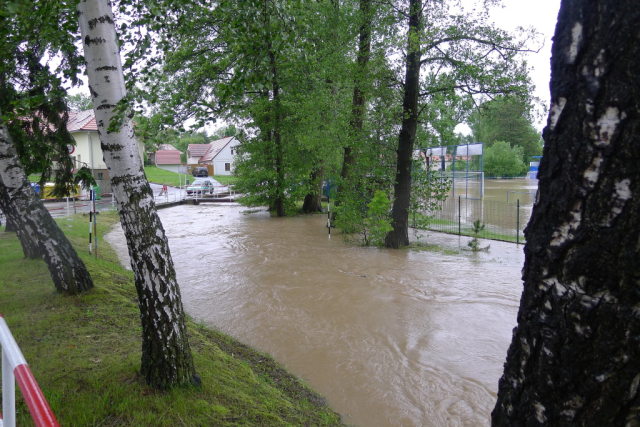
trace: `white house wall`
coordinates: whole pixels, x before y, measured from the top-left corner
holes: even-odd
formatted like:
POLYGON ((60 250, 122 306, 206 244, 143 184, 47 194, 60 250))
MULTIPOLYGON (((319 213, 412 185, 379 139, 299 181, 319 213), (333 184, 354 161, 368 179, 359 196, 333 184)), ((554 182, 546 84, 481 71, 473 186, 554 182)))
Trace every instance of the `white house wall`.
POLYGON ((72 135, 76 142, 76 147, 71 157, 76 157, 76 160, 86 163, 89 168, 98 169, 107 169, 103 159, 102 152, 100 145, 100 141, 97 132, 89 132, 84 131, 80 132, 74 132, 72 135), (91 150, 93 153, 93 160, 90 156, 91 150), (91 138, 91 147, 90 149, 89 134, 91 138))
MULTIPOLYGON (((99 137, 97 131, 80 131, 76 132, 72 132, 72 136, 76 142, 76 146, 71 156, 75 157, 76 161, 81 162, 80 166, 86 164, 88 168, 93 169, 94 173, 94 178, 99 186, 102 193, 111 193, 111 188, 110 179, 106 165, 104 161, 99 137)), ((144 160, 144 144, 137 140, 138 151, 140 158, 144 160)))
MULTIPOLYGON (((106 165, 104 161, 99 138, 98 133, 94 131, 82 131, 78 132, 73 132, 72 135, 76 143, 76 147, 72 156, 75 156, 77 160, 86 163, 89 168, 93 167, 93 169, 107 169, 106 165), (91 158, 91 151, 93 154, 93 158, 91 158)), ((141 159, 144 160, 144 144, 137 140, 138 152, 141 159)))
POLYGON ((177 173, 179 173, 179 167, 180 169, 181 165, 168 165, 158 164, 160 165, 155 165, 160 169, 161 169, 177 173))
POLYGON ((234 139, 234 141, 226 146, 217 154, 213 160, 214 162, 214 175, 233 175, 233 164, 236 152, 236 148, 239 143, 240 142, 234 139), (225 163, 230 163, 230 171, 225 171, 225 163), (231 154, 232 148, 234 155, 231 154))

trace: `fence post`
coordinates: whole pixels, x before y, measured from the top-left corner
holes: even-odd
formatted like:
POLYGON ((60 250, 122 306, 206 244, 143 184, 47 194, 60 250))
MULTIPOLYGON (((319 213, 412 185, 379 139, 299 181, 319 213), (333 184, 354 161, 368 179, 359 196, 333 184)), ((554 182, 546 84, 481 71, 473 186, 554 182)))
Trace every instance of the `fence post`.
POLYGON ((459 235, 461 235, 461 196, 459 196, 458 204, 459 212, 459 235))
POLYGON ((517 199, 517 225, 516 229, 517 237, 517 244, 519 244, 519 208, 520 208, 519 199, 517 199))

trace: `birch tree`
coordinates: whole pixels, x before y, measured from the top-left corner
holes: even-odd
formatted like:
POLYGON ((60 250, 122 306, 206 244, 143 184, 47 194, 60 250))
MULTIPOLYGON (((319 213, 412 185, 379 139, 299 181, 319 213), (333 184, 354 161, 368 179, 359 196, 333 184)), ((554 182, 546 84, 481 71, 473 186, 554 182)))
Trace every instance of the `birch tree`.
POLYGON ((57 291, 69 294, 75 294, 91 289, 94 285, 84 264, 64 234, 57 225, 32 188, 28 179, 18 159, 17 154, 5 125, 0 121, 0 186, 4 187, 0 194, 3 199, 1 206, 7 216, 17 227, 17 234, 21 242, 25 256, 31 258, 43 257, 48 268, 57 291))
POLYGON ((51 172, 51 158, 53 154, 60 156, 59 167, 56 181, 70 185, 67 173, 71 167, 67 144, 74 142, 66 129, 66 107, 62 99, 63 92, 60 78, 47 62, 47 58, 58 55, 63 58, 63 63, 57 71, 61 74, 67 72, 73 82, 78 63, 73 44, 75 29, 66 22, 60 24, 50 16, 63 18, 69 14, 70 6, 63 0, 43 2, 35 0, 26 0, 20 3, 0 4, 0 34, 4 42, 0 45, 0 173, 0 207, 13 227, 22 245, 24 256, 30 258, 43 258, 49 270, 56 289, 64 294, 76 294, 93 288, 93 282, 84 264, 71 244, 32 189, 23 164, 19 158, 16 146, 21 145, 26 159, 31 160, 32 171, 44 172, 43 179, 51 172), (16 140, 13 135, 25 136, 16 140))
POLYGON ((640 426, 640 314, 639 278, 640 274, 640 169, 638 165, 640 141, 640 10, 635 0, 562 0, 552 48, 551 71, 551 111, 543 134, 545 142, 539 173, 539 189, 530 222, 526 229, 524 284, 518 319, 499 386, 497 403, 492 415, 493 426, 640 426))
POLYGON ((126 96, 125 84, 113 15, 109 0, 85 0, 77 5, 90 90, 97 122, 104 159, 110 173, 113 191, 128 245, 138 296, 143 339, 141 371, 148 385, 160 389, 167 389, 177 385, 198 384, 200 380, 196 375, 191 352, 187 337, 184 311, 166 236, 157 214, 152 193, 145 176, 142 163, 138 153, 131 120, 123 114, 118 115, 116 107, 126 96))

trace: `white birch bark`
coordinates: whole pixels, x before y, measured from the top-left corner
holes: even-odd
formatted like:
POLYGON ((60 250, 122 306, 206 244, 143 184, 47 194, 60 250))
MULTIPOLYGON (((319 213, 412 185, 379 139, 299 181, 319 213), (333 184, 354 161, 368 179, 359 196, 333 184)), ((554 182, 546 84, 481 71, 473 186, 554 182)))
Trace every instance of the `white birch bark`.
POLYGON ((93 288, 93 283, 86 267, 64 234, 57 225, 32 188, 20 162, 6 126, 0 120, 0 187, 0 205, 3 211, 16 227, 16 233, 21 242, 25 256, 31 258, 43 258, 48 267, 55 286, 58 291, 68 294, 76 294, 93 288))
POLYGON ((114 115, 114 107, 127 95, 111 5, 108 0, 85 0, 78 4, 80 26, 90 88, 104 159, 108 169, 120 217, 127 241, 138 294, 143 333, 142 372, 150 386, 165 389, 176 385, 199 381, 195 374, 191 353, 186 334, 185 317, 166 236, 157 214, 152 192, 148 184, 138 152, 132 124, 129 117, 117 132, 107 132, 114 115))

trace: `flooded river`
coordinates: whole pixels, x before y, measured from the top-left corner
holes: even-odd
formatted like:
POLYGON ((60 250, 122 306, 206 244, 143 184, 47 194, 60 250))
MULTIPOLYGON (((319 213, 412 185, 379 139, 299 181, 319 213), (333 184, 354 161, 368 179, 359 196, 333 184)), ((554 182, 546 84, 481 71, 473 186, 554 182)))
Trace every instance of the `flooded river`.
MULTIPOLYGON (((324 216, 273 219, 265 212, 243 213, 246 208, 233 205, 204 204, 159 210, 169 240, 186 311, 193 317, 272 355, 326 397, 333 408, 342 414, 345 422, 360 426, 489 426, 490 413, 495 403, 497 387, 516 318, 521 290, 520 272, 524 259, 521 246, 492 241, 490 252, 473 253, 459 250, 470 238, 431 233, 421 240, 442 246, 439 251, 407 251, 356 247, 342 243, 339 235, 327 236, 324 216)), ((110 242, 124 242, 122 232, 110 235, 110 242)))

